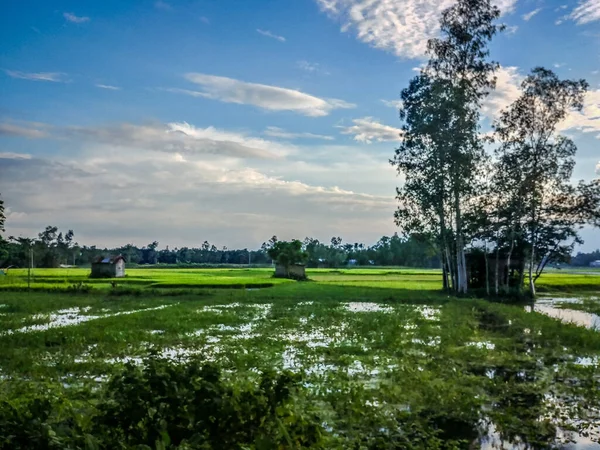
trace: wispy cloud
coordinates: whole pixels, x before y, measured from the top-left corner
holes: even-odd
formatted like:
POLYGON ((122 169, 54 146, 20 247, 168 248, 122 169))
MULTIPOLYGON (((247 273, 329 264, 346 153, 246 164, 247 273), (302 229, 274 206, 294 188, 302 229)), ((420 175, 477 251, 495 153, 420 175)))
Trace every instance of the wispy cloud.
POLYGON ((274 86, 247 82, 225 77, 196 73, 187 73, 184 78, 202 87, 203 91, 197 91, 173 88, 166 89, 167 91, 217 100, 228 103, 244 104, 253 105, 271 111, 290 111, 312 117, 328 115, 332 110, 353 108, 357 106, 342 100, 329 98, 321 98, 295 90, 274 86))
POLYGON ((29 160, 33 157, 30 156, 32 155, 19 153, 9 152, 0 152, 0 159, 4 159, 23 160, 29 160))
POLYGON ((5 70, 5 73, 9 76, 13 78, 35 81, 62 82, 66 82, 66 74, 59 72, 26 72, 9 70, 5 70))
POLYGON ((386 100, 382 99, 381 101, 385 106, 390 107, 395 109, 399 109, 402 107, 403 103, 401 100, 386 100))
POLYGON ((63 16, 66 20, 70 22, 79 24, 87 22, 91 21, 90 20, 90 18, 86 16, 78 16, 72 13, 68 12, 63 12, 63 16))
POLYGON ((161 0, 158 0, 154 2, 154 6, 157 10, 158 9, 166 11, 170 11, 173 9, 171 5, 171 4, 161 0))
POLYGON ((300 69, 307 72, 312 73, 318 73, 326 75, 329 75, 329 72, 323 69, 319 63, 314 63, 304 60, 299 60, 301 61, 297 61, 296 66, 300 69))
POLYGON ((568 17, 573 20, 579 25, 580 25, 600 20, 600 0, 583 0, 579 4, 572 12, 568 17))
POLYGON ((0 123, 0 136, 17 137, 21 137, 31 139, 37 139, 44 138, 48 136, 46 129, 47 127, 42 124, 32 123, 25 123, 21 125, 8 122, 0 123))
MULTIPOLYGON (((483 108, 484 114, 492 121, 497 118, 500 112, 514 102, 521 94, 520 86, 525 76, 520 73, 517 67, 500 67, 496 74, 496 87, 484 101, 483 108)), ((586 94, 584 98, 583 106, 581 111, 571 111, 559 125, 558 131, 575 130, 585 133, 595 133, 600 131, 600 90, 589 90, 586 94)))
POLYGON ((508 35, 512 35, 516 33, 517 32, 519 27, 516 25, 507 25, 505 29, 505 31, 508 35))
POLYGON ((363 117, 365 118, 354 119, 353 122, 354 125, 346 127, 340 126, 342 129, 341 133, 344 134, 354 135, 353 139, 359 142, 368 143, 375 141, 379 142, 390 141, 399 141, 402 130, 394 127, 382 124, 372 117, 363 117))
POLYGON ((555 63, 554 62, 553 67, 558 68, 564 67, 565 65, 565 63, 555 63))
MULTIPOLYGON (((439 31, 439 21, 442 11, 455 4, 455 0, 426 1, 422 0, 316 0, 322 11, 342 23, 342 32, 354 30, 358 39, 376 48, 391 52, 400 57, 409 58, 421 58, 425 53, 428 39, 436 36, 439 31)), ((495 0, 494 3, 505 13, 512 10, 517 0, 495 0)))
POLYGON ((597 175, 600 175, 600 161, 598 161, 598 163, 596 165, 596 170, 595 170, 597 175))
POLYGON ((301 133, 297 133, 289 132, 281 128, 270 126, 264 131, 265 135, 272 137, 287 139, 311 139, 330 140, 334 140, 334 137, 326 135, 322 135, 305 132, 301 133))
POLYGON ((268 30, 257 29, 256 31, 260 34, 262 35, 270 38, 275 39, 281 42, 285 42, 286 41, 285 37, 278 35, 275 34, 268 30))
POLYGON ((531 11, 527 13, 522 16, 523 20, 528 21, 536 15, 542 10, 542 8, 538 8, 536 9, 531 11))
POLYGON ((96 84, 95 86, 102 89, 111 90, 121 90, 121 88, 116 86, 101 84, 96 84))

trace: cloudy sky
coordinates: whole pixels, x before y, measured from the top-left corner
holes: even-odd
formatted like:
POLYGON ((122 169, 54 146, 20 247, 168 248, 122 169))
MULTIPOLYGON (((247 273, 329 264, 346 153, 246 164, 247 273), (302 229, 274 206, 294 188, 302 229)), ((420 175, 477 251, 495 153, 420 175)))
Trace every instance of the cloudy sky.
MULTIPOLYGON (((0 192, 9 208, 7 230, 8 234, 32 236, 48 224, 74 229, 79 243, 111 246, 132 243, 143 245, 157 239, 162 246, 196 246, 207 240, 219 246, 255 248, 274 234, 282 238, 313 236, 327 241, 333 235, 370 244, 384 234, 393 234, 394 191, 400 181, 388 163, 398 140, 397 99, 422 62, 427 39, 436 35, 440 11, 452 4, 452 0, 412 0, 180 1, 20 1, 3 3, 0 30, 0 192)), ((518 95, 518 83, 533 66, 542 65, 554 69, 561 77, 586 78, 591 86, 582 114, 572 114, 563 126, 563 133, 574 138, 579 147, 575 177, 590 180, 600 172, 600 0, 565 1, 535 0, 496 0, 508 29, 492 43, 492 56, 501 63, 497 91, 486 101, 484 126, 518 95)), ((600 247, 600 231, 585 230, 585 250, 600 247)))

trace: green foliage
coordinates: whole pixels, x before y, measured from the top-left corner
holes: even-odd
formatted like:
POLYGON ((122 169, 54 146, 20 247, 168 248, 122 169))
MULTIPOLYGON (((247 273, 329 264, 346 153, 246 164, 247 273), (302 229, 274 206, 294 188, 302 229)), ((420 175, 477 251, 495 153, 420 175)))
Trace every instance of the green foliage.
MULTIPOLYGON (((0 232, 4 232, 5 230, 4 228, 6 219, 5 212, 4 202, 0 195, 0 232)), ((0 242, 2 239, 1 234, 0 236, 0 242)))
POLYGON ((276 242, 268 251, 269 256, 278 264, 283 266, 287 273, 287 278, 293 278, 297 276, 289 272, 290 266, 297 264, 304 264, 308 258, 308 253, 304 251, 302 242, 298 240, 293 240, 289 242, 283 241, 276 242))
POLYGON ((78 410, 64 400, 58 389, 39 392, 16 402, 0 402, 0 448, 14 450, 34 448, 57 449, 71 448, 120 449, 234 449, 319 448, 324 436, 318 416, 311 412, 301 411, 292 400, 297 391, 299 378, 289 373, 278 374, 264 373, 257 382, 235 385, 223 381, 220 369, 215 366, 192 361, 186 364, 171 363, 149 357, 142 369, 129 364, 122 372, 117 374, 96 394, 84 390, 80 395, 98 398, 93 404, 78 410))

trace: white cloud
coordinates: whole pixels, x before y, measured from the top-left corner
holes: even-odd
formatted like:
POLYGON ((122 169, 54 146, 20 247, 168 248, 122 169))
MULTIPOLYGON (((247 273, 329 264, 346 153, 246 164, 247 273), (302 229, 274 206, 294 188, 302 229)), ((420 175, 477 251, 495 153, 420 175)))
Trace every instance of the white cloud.
POLYGON ((563 63, 555 63, 552 65, 556 68, 560 68, 564 66, 566 65, 563 63))
POLYGON ((3 122, 5 123, 0 123, 0 136, 21 137, 31 139, 37 139, 47 137, 48 135, 46 128, 43 124, 31 123, 27 123, 23 126, 7 122, 3 122))
POLYGON ((99 88, 105 89, 108 90, 120 90, 121 88, 116 86, 101 84, 96 84, 95 86, 99 88))
POLYGON ((39 72, 35 73, 9 70, 5 70, 7 75, 13 78, 35 81, 63 82, 67 81, 65 78, 66 74, 59 72, 39 72))
POLYGON ((506 26, 505 31, 508 35, 512 35, 516 33, 518 30, 518 26, 514 25, 510 26, 506 26))
POLYGON ((571 112, 560 126, 561 130, 574 129, 584 132, 600 132, 600 90, 590 90, 586 94, 581 112, 571 112))
POLYGON ((204 91, 199 91, 171 88, 166 91, 223 101, 227 103, 246 104, 253 105, 271 111, 292 111, 303 115, 315 117, 328 115, 332 110, 354 108, 356 105, 338 99, 320 98, 295 90, 274 86, 246 82, 230 78, 197 73, 187 73, 184 78, 201 86, 204 91))
POLYGON ((507 67, 501 66, 496 73, 496 87, 484 100, 482 108, 483 113, 492 121, 498 117, 500 112, 514 102, 520 95, 520 87, 523 77, 518 71, 518 67, 507 67))
MULTIPOLYGON (((520 86, 525 76, 520 74, 517 67, 501 67, 496 74, 497 78, 496 87, 484 101, 482 109, 485 115, 492 121, 498 117, 501 111, 509 106, 521 95, 520 86)), ((600 90, 590 90, 586 94, 581 112, 572 111, 567 115, 566 119, 559 124, 558 131, 575 130, 583 132, 596 132, 600 131, 600 90)))
POLYGON ((347 127, 339 126, 343 129, 342 134, 347 134, 354 135, 353 139, 359 142, 370 143, 373 141, 381 142, 386 141, 399 141, 402 133, 401 129, 379 123, 377 120, 371 117, 363 117, 365 118, 353 119, 353 125, 347 127))
POLYGON ((213 127, 199 128, 184 122, 163 124, 155 123, 141 125, 128 123, 105 126, 84 126, 52 127, 46 124, 32 123, 17 124, 9 122, 0 123, 0 136, 7 136, 38 139, 44 138, 53 139, 63 142, 82 143, 80 142, 109 145, 113 148, 133 148, 173 154, 190 155, 215 155, 226 157, 276 160, 296 152, 295 146, 251 136, 245 133, 221 130, 213 127))
POLYGON ((78 16, 72 13, 67 12, 63 12, 63 16, 66 20, 70 22, 79 24, 87 22, 91 21, 90 20, 90 18, 85 16, 78 16))
MULTIPOLYGON (((131 129, 116 126, 96 130, 71 127, 61 127, 78 147, 76 163, 69 157, 56 156, 52 159, 0 155, 0 191, 11 210, 20 212, 7 223, 8 234, 33 236, 49 222, 66 229, 74 229, 79 243, 102 245, 115 245, 133 242, 142 245, 157 239, 162 245, 195 245, 199 237, 232 248, 248 246, 254 248, 274 234, 284 239, 314 236, 322 240, 338 234, 349 240, 373 242, 382 235, 394 232, 393 224, 395 173, 385 160, 353 147, 329 146, 304 148, 291 158, 249 161, 229 154, 204 152, 156 152, 152 143, 157 136, 143 127, 131 129), (349 183, 370 187, 379 183, 386 195, 362 192, 344 185, 349 183)), ((169 133, 183 132, 194 137, 245 139, 242 135, 209 127, 204 129, 182 123, 169 125, 169 133)), ((266 148, 283 147, 275 142, 261 141, 266 148)), ((246 137, 248 147, 254 138, 246 137)))
MULTIPOLYGON (((419 0, 316 0, 321 9, 331 17, 342 22, 342 31, 355 30, 358 39, 376 48, 391 52, 400 57, 417 58, 424 56, 427 40, 437 35, 439 30, 439 21, 441 12, 454 4, 454 0, 441 0, 437 1, 419 0)), ((517 0, 497 0, 493 2, 505 13, 512 10, 517 0)))
POLYGON ((536 15, 542 10, 542 8, 538 8, 534 10, 533 10, 528 13, 524 14, 522 17, 524 21, 528 21, 536 15))
POLYGON ((128 147, 184 155, 216 155, 224 157, 270 159, 280 158, 292 151, 291 147, 277 144, 273 142, 239 133, 220 130, 213 127, 198 128, 184 122, 178 123, 139 125, 125 123, 113 126, 99 127, 66 127, 56 132, 57 137, 100 143, 110 145, 114 148, 128 147))
POLYGON ((31 155, 27 154, 16 153, 10 152, 0 152, 0 159, 22 159, 27 160, 32 158, 31 155))
POLYGON ((573 20, 579 25, 589 23, 595 21, 600 20, 600 0, 582 0, 578 5, 572 12, 568 17, 573 20))
POLYGON ((403 102, 400 100, 386 100, 382 99, 381 101, 385 106, 393 108, 398 110, 403 106, 403 102))
POLYGON ((296 139, 300 138, 313 139, 330 140, 334 140, 333 136, 322 135, 305 132, 301 133, 295 133, 289 132, 281 128, 270 126, 264 131, 265 135, 272 137, 287 139, 296 139))
POLYGON ((171 4, 161 0, 157 0, 159 1, 155 1, 154 4, 155 8, 158 9, 166 11, 170 11, 173 9, 171 5, 171 4))
POLYGON ((286 41, 285 37, 278 35, 275 34, 268 30, 257 29, 256 31, 260 34, 267 37, 277 40, 281 42, 285 42, 286 41))
POLYGON ((598 161, 598 163, 596 165, 596 170, 595 170, 597 175, 600 175, 600 161, 598 161))
POLYGON ((296 62, 297 67, 300 69, 310 73, 320 73, 325 75, 329 75, 329 72, 323 69, 319 63, 313 63, 303 60, 296 62))

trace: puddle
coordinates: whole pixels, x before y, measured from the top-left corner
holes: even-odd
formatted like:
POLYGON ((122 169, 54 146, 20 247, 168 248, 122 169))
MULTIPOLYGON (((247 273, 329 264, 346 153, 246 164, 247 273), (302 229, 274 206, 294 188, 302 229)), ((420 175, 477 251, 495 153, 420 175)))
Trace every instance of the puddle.
POLYGON ((0 335, 10 335, 16 333, 26 333, 40 331, 45 331, 49 329, 73 326, 93 320, 132 314, 143 312, 160 310, 174 305, 163 305, 156 307, 136 310, 126 311, 103 315, 85 315, 92 307, 76 308, 78 307, 60 310, 47 314, 37 314, 32 316, 33 320, 48 319, 48 323, 27 326, 14 330, 7 330, 0 335))
POLYGON ((351 302, 343 304, 346 310, 352 312, 383 312, 388 313, 393 312, 393 308, 389 306, 385 305, 381 305, 376 303, 364 302, 351 302))
MULTIPOLYGON (((536 304, 533 308, 534 311, 562 321, 562 322, 574 324, 595 330, 600 330, 600 316, 595 314, 577 310, 557 308, 550 303, 544 303, 540 304, 536 304)), ((532 306, 526 306, 526 311, 531 312, 532 310, 532 306)))
POLYGON ((493 350, 495 349, 495 344, 491 342, 487 341, 479 341, 477 342, 469 342, 465 345, 467 346, 471 346, 476 347, 480 349, 493 350))
POLYGON ((424 306, 421 305, 414 308, 419 312, 420 312, 424 319, 429 320, 439 320, 440 311, 439 307, 424 306))
POLYGON ((441 341, 441 337, 437 336, 436 337, 430 338, 429 341, 425 341, 421 339, 415 338, 410 341, 414 344, 424 345, 433 347, 436 346, 440 345, 441 341))
POLYGON ((575 365, 586 366, 586 367, 591 366, 597 366, 600 362, 600 358, 597 356, 593 357, 577 357, 574 362, 575 365))
MULTIPOLYGON (((166 359, 172 361, 176 361, 187 362, 193 356, 199 355, 201 354, 205 356, 205 360, 214 360, 214 354, 220 351, 218 348, 210 349, 193 349, 182 347, 168 347, 160 350, 157 357, 161 359, 166 359)), ((111 364, 121 364, 132 363, 136 365, 142 365, 145 358, 142 356, 126 356, 122 357, 107 358, 104 362, 111 364)))

